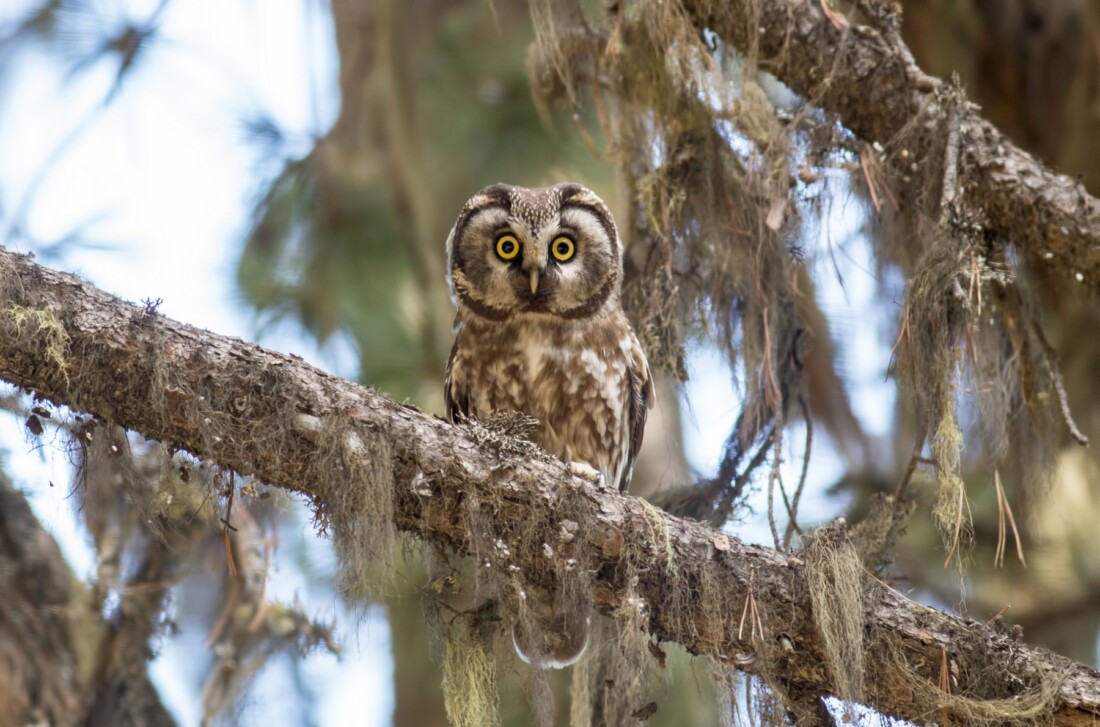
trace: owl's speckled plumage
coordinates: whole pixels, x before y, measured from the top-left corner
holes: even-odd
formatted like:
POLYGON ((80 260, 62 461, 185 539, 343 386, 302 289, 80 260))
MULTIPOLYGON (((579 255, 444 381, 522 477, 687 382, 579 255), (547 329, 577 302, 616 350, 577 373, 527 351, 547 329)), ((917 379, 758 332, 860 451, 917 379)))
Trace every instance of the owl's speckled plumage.
POLYGON ((621 307, 622 249, 610 211, 593 192, 577 184, 563 184, 535 190, 496 184, 481 191, 465 205, 447 242, 449 279, 458 309, 455 342, 448 365, 445 392, 449 418, 455 420, 464 416, 483 419, 496 412, 520 411, 539 420, 534 439, 547 451, 568 461, 586 462, 603 475, 605 482, 626 490, 640 444, 648 406, 653 402, 652 384, 646 359, 621 307), (512 262, 501 260, 493 248, 501 234, 513 234, 520 242, 521 252, 512 262), (565 233, 577 246, 574 258, 560 264, 549 254, 550 243, 565 233), (531 291, 531 268, 538 269, 538 292, 531 291))
MULTIPOLYGON (((621 307, 622 248, 612 216, 598 195, 577 184, 561 184, 536 190, 498 184, 484 189, 465 204, 447 241, 448 281, 458 310, 455 326, 456 337, 447 368, 445 391, 447 414, 453 422, 468 417, 485 420, 494 413, 521 412, 539 421, 532 438, 546 451, 568 461, 587 464, 601 474, 604 482, 625 490, 630 480, 654 392, 647 361, 621 307), (573 245, 571 258, 561 262, 553 252, 564 236, 573 245), (519 247, 508 246, 509 260, 497 251, 503 235, 519 247)), ((521 657, 544 666, 561 667, 575 662, 584 651, 588 636, 587 612, 555 612, 544 609, 532 634, 513 633, 521 657)))

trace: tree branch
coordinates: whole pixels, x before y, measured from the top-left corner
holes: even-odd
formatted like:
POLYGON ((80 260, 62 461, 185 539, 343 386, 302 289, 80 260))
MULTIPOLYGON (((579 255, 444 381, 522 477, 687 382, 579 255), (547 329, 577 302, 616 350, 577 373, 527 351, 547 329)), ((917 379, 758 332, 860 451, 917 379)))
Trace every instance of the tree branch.
MULTIPOLYGON (((904 149, 910 154, 902 160, 899 148, 891 150, 897 168, 935 163, 935 141, 946 137, 949 109, 937 102, 937 92, 944 83, 918 69, 895 26, 900 17, 862 18, 876 28, 853 20, 847 23, 830 20, 823 11, 821 0, 773 0, 763 3, 752 0, 682 0, 700 28, 708 28, 736 48, 757 48, 759 66, 774 74, 796 92, 839 117, 840 121, 861 138, 886 144, 902 137, 917 144, 904 149)), ((1100 288, 1100 201, 1088 194, 1080 182, 1052 172, 970 108, 958 108, 958 121, 968 185, 959 190, 964 201, 984 212, 989 231, 1017 246, 1034 261, 1043 261, 1062 274, 1100 288)), ((889 6, 889 1, 863 2, 862 6, 889 6)))
MULTIPOLYGON (((561 512, 584 518, 575 557, 593 574, 593 603, 611 614, 629 597, 644 599, 648 632, 733 668, 761 674, 799 696, 834 693, 807 585, 807 564, 802 558, 742 543, 701 524, 669 516, 640 499, 593 488, 572 477, 560 461, 541 456, 519 457, 502 454, 473 428, 456 427, 286 355, 166 319, 149 308, 128 304, 70 275, 38 266, 32 259, 0 249, 0 377, 73 409, 85 411, 270 484, 309 495, 322 511, 339 506, 335 499, 370 486, 351 477, 336 483, 323 481, 316 460, 331 455, 332 442, 319 435, 337 424, 358 436, 337 440, 344 460, 387 457, 347 471, 391 472, 394 525, 445 551, 474 552, 477 546, 468 517, 469 502, 492 503, 491 524, 523 571, 535 575, 548 569, 542 547, 524 544, 560 543, 561 512), (755 614, 753 628, 737 628, 749 602, 755 614), (362 446, 373 436, 385 446, 362 446)), ((935 688, 945 658, 952 668, 952 697, 1023 698, 1040 683, 1054 691, 1048 706, 1061 724, 1089 724, 1100 715, 1100 673, 1014 639, 1011 634, 923 607, 865 578, 863 603, 868 670, 862 701, 884 713, 920 721, 929 713, 926 685, 935 688)))

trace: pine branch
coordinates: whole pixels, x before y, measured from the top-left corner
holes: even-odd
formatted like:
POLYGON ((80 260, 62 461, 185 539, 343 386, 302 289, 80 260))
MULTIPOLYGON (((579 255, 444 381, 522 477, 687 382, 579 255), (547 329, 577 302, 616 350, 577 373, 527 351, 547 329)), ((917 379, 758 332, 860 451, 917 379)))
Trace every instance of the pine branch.
MULTIPOLYGON (((590 487, 573 478, 557 459, 506 457, 468 427, 456 427, 286 355, 163 318, 149 306, 133 306, 70 275, 39 266, 30 258, 0 249, 0 377, 59 404, 83 411, 276 486, 308 495, 322 511, 340 506, 334 494, 369 486, 353 480, 334 483, 319 480, 316 459, 333 454, 317 435, 330 421, 348 422, 361 437, 380 437, 385 447, 364 447, 353 438, 342 441, 342 461, 387 456, 347 471, 392 472, 393 524, 440 549, 467 553, 477 547, 467 519, 465 502, 497 503, 492 517, 503 534, 546 527, 524 543, 558 542, 557 523, 544 517, 564 504, 583 517, 584 543, 576 555, 595 576, 593 600, 603 612, 613 613, 631 593, 644 599, 649 633, 732 667, 763 674, 801 696, 834 694, 813 612, 805 559, 740 542, 701 524, 669 516, 637 498, 590 487), (737 629, 741 613, 752 602, 754 628, 737 629), (647 557, 645 568, 627 569, 627 558, 647 557)), ((883 713, 922 720, 928 709, 914 685, 935 685, 945 659, 955 675, 952 698, 962 694, 1026 698, 1027 685, 1046 684, 1057 691, 1049 703, 1059 724, 1090 723, 1100 715, 1100 674, 1083 665, 1015 640, 1011 634, 920 606, 871 579, 863 579, 868 668, 863 701, 883 713), (981 684, 970 681, 975 657, 984 666, 981 684), (888 664, 905 664, 904 675, 888 664)), ((515 562, 535 576, 547 567, 541 548, 510 542, 515 562)))
MULTIPOLYGON (((885 145, 894 169, 906 175, 913 164, 932 165, 946 136, 950 109, 936 98, 944 82, 925 74, 915 63, 898 30, 900 19, 890 0, 864 0, 859 4, 866 14, 846 18, 835 11, 826 15, 827 0, 772 0, 762 3, 752 0, 682 0, 698 27, 709 29, 738 49, 755 48, 760 67, 774 74, 790 88, 830 112, 861 139, 885 145), (907 141, 903 148, 891 144, 902 137, 907 141)), ((957 109, 962 160, 968 183, 959 191, 963 202, 983 211, 989 231, 1014 245, 1039 265, 1048 265, 1069 279, 1100 288, 1100 201, 1089 195, 1079 181, 1053 172, 1007 138, 972 107, 957 109)))

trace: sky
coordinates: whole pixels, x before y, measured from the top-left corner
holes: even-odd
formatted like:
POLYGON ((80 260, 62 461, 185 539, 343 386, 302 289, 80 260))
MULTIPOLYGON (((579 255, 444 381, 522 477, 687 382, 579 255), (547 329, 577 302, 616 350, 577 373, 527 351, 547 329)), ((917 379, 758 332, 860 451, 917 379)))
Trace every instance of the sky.
MULTIPOLYGON (((160 41, 110 105, 102 104, 114 81, 114 65, 105 61, 71 74, 72 64, 37 49, 19 63, 19 76, 0 75, 0 244, 11 247, 14 239, 5 225, 14 211, 26 207, 27 232, 36 239, 53 240, 75 231, 110 248, 75 249, 49 264, 81 275, 99 287, 131 301, 162 300, 158 311, 169 317, 297 355, 333 373, 354 378, 357 370, 353 346, 338 336, 322 351, 290 325, 265 330, 262 337, 236 291, 234 273, 251 207, 278 160, 264 160, 246 138, 240 119, 262 113, 274 119, 304 153, 334 119, 338 104, 331 24, 326 12, 312 0, 191 0, 167 5, 160 41), (28 207, 24 196, 44 168, 48 170, 28 207)), ((304 602, 307 614, 340 622, 346 650, 342 662, 320 654, 306 660, 302 673, 316 695, 316 724, 339 725, 341 715, 356 714, 364 724, 387 724, 392 710, 390 643, 384 617, 375 614, 359 624, 329 591, 317 593, 290 557, 276 558, 270 593, 279 600, 304 602)), ((838 192, 821 228, 839 246, 838 265, 846 274, 843 288, 831 274, 819 277, 822 306, 857 350, 870 352, 842 362, 853 385, 853 405, 872 435, 887 432, 894 390, 881 379, 885 363, 879 332, 855 311, 866 311, 875 289, 869 252, 857 233, 862 211, 838 192)), ((92 576, 95 557, 67 499, 68 461, 58 445, 36 446, 26 438, 20 418, 0 416, 0 451, 6 452, 5 465, 78 574, 92 576)), ((685 402, 685 437, 689 462, 699 473, 712 474, 741 400, 717 351, 703 347, 691 352, 685 402)), ((205 632, 186 628, 178 638, 165 640, 152 672, 166 704, 184 726, 197 724, 205 632)), ((245 715, 246 723, 279 722, 295 692, 292 673, 285 663, 260 673, 245 715)), ((841 474, 841 461, 826 447, 818 446, 803 511, 811 517, 838 508, 822 491, 841 474)), ((314 535, 305 508, 299 506, 282 535, 284 555, 298 547, 323 568, 332 569, 331 549, 314 535)), ((730 529, 749 542, 770 543, 762 491, 750 503, 757 516, 730 529)), ((147 17, 158 3, 139 0, 100 3, 108 18, 147 17)), ((795 481, 801 459, 802 433, 796 425, 788 434, 785 481, 795 481)), ((72 18, 74 55, 89 52, 87 19, 72 18)), ((28 4, 10 0, 0 5, 0 33, 28 4)))

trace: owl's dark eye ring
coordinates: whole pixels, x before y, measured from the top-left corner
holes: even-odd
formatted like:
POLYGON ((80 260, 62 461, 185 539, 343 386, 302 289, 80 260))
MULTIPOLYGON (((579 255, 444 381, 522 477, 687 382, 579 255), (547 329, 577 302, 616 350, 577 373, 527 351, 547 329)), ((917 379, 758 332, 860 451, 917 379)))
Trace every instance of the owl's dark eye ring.
POLYGON ((502 260, 507 261, 512 261, 518 256, 520 249, 519 243, 515 236, 510 234, 506 234, 501 236, 497 239, 495 248, 497 256, 502 260))
POLYGON ((553 258, 559 262, 566 262, 572 259, 575 254, 575 244, 569 237, 563 236, 559 236, 552 241, 550 248, 553 258))

